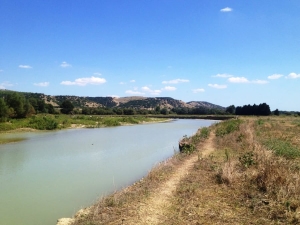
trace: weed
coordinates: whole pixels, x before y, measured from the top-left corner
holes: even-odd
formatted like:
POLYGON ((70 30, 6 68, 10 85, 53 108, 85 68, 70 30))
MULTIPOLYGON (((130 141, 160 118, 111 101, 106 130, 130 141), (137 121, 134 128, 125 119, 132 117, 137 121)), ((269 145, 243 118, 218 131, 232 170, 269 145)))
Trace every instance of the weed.
POLYGON ((258 124, 256 125, 263 125, 265 121, 262 119, 258 119, 256 123, 258 124))
POLYGON ((254 156, 253 152, 248 152, 239 157, 239 160, 242 165, 247 168, 251 166, 256 164, 255 159, 254 161, 254 156))
POLYGON ((209 128, 205 127, 203 127, 200 131, 200 138, 204 138, 205 139, 209 137, 210 132, 209 128))
POLYGON ((186 143, 184 143, 181 150, 182 153, 190 154, 194 152, 195 150, 196 149, 194 144, 186 143))
POLYGON ((237 119, 239 120, 228 120, 221 123, 218 123, 216 127, 217 127, 215 132, 217 137, 222 137, 235 131, 239 130, 239 127, 241 123, 241 120, 237 119))
POLYGON ((286 157, 284 158, 290 159, 294 159, 298 157, 300 157, 300 149, 297 148, 292 145, 287 141, 285 141, 278 139, 269 139, 264 142, 265 146, 274 152, 276 155, 286 157))

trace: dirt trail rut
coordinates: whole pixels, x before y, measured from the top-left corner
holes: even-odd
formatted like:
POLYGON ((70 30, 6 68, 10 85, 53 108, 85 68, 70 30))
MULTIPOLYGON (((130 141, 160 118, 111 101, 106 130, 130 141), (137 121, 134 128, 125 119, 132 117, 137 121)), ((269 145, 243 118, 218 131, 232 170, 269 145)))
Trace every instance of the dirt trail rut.
MULTIPOLYGON (((165 209, 167 209, 170 204, 170 200, 172 196, 175 191, 177 186, 182 179, 188 174, 190 170, 198 159, 198 155, 196 154, 184 162, 175 172, 170 178, 170 179, 161 185, 161 188, 157 189, 160 191, 151 194, 150 198, 145 202, 141 202, 138 208, 138 217, 134 219, 125 221, 123 224, 143 224, 152 225, 157 224, 164 220, 165 216, 165 209)), ((201 153, 203 157, 207 156, 214 150, 213 145, 213 141, 214 135, 211 135, 209 139, 205 141, 204 145, 202 145, 201 149, 198 149, 199 153, 201 153)))

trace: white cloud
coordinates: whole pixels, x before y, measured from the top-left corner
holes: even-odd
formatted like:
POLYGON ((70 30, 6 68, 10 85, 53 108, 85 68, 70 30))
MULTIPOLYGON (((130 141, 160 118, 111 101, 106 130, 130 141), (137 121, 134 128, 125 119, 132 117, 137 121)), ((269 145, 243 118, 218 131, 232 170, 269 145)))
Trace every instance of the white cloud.
POLYGON ((165 84, 175 84, 189 82, 189 80, 183 79, 174 79, 176 80, 164 81, 161 83, 165 84))
POLYGON ((94 75, 99 76, 101 76, 103 74, 96 72, 95 71, 94 75))
POLYGON ((249 80, 247 78, 243 77, 230 77, 228 80, 229 82, 234 83, 249 83, 249 80))
POLYGON ((193 93, 197 93, 204 92, 206 91, 202 88, 198 88, 200 89, 193 89, 193 93))
POLYGON ((93 75, 92 77, 86 78, 79 78, 74 81, 62 81, 61 84, 64 85, 72 85, 85 86, 89 84, 94 85, 99 85, 107 82, 106 81, 104 78, 94 77, 93 75))
POLYGON ((227 78, 234 76, 229 74, 228 74, 224 73, 226 74, 218 74, 211 77, 227 78))
POLYGON ((126 90, 128 91, 125 91, 126 94, 133 95, 144 95, 146 94, 138 91, 126 90))
POLYGON ((167 86, 162 89, 163 90, 170 91, 174 91, 178 88, 170 86, 167 86))
POLYGON ((0 83, 0 89, 7 89, 5 88, 10 87, 14 85, 8 82, 2 82, 4 83, 0 83))
POLYGON ((228 81, 232 83, 247 83, 260 84, 264 84, 269 83, 268 81, 264 80, 257 80, 259 79, 250 81, 246 78, 244 77, 231 77, 227 79, 229 80, 228 81))
POLYGON ((28 65, 19 65, 19 68, 26 69, 31 69, 32 67, 28 65))
POLYGON ((281 78, 283 75, 279 74, 275 74, 268 76, 268 79, 272 79, 272 80, 281 78))
POLYGON ((49 86, 50 83, 48 82, 41 82, 39 83, 34 83, 35 86, 45 87, 49 86))
POLYGON ((251 83, 258 84, 265 84, 269 83, 269 81, 263 80, 255 80, 251 81, 251 83))
POLYGON ((67 63, 68 62, 63 61, 65 62, 62 62, 60 66, 64 68, 71 67, 72 67, 72 65, 67 63))
POLYGON ((293 72, 294 73, 291 73, 287 76, 285 77, 291 79, 295 79, 300 78, 300 74, 297 74, 293 72))
POLYGON ((141 88, 143 91, 147 92, 152 95, 156 95, 156 96, 160 94, 161 92, 161 90, 153 90, 146 86, 145 86, 141 88))
POLYGON ((214 88, 219 89, 223 89, 227 88, 227 85, 211 84, 208 84, 208 86, 214 88))
POLYGON ((229 7, 226 7, 220 10, 222 12, 229 12, 233 11, 233 9, 229 7))
POLYGON ((121 82, 118 84, 122 85, 127 84, 125 82, 121 82))
POLYGON ((137 82, 134 80, 130 80, 130 84, 131 83, 137 82))

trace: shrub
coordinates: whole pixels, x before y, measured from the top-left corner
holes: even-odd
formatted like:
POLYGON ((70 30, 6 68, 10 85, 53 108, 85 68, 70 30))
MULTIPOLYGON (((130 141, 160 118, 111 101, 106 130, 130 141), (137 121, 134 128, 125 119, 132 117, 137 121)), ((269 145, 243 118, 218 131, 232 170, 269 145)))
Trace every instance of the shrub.
POLYGON ((276 155, 285 157, 285 158, 289 159, 293 159, 299 157, 300 157, 300 149, 297 148, 290 144, 289 142, 278 139, 270 139, 266 141, 265 140, 264 144, 266 147, 273 151, 276 155))
POLYGON ((200 138, 206 138, 204 139, 208 138, 208 137, 210 133, 210 132, 209 128, 205 127, 203 127, 200 131, 200 138))
POLYGON ((251 166, 251 165, 255 165, 256 164, 254 158, 254 154, 252 152, 248 152, 246 153, 240 157, 239 158, 240 163, 245 167, 247 168, 251 166))
POLYGON ((228 120, 217 124, 216 132, 215 132, 217 137, 222 137, 235 131, 239 130, 239 125, 241 124, 241 120, 228 120))
POLYGON ((34 116, 29 120, 28 127, 40 130, 52 130, 57 128, 58 127, 58 123, 53 119, 48 117, 36 117, 34 116))

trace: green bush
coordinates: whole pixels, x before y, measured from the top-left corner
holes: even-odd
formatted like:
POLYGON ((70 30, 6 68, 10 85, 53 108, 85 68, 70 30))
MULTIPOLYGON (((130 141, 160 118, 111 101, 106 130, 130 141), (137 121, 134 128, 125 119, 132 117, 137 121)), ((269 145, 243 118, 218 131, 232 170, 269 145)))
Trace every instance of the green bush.
POLYGON ((228 120, 217 124, 216 132, 216 136, 218 137, 222 137, 235 131, 239 130, 239 125, 240 125, 242 121, 240 120, 228 120))
POLYGON ((185 143, 187 144, 183 144, 183 146, 181 150, 182 153, 185 153, 190 154, 196 150, 196 149, 195 145, 190 143, 185 143))
POLYGON ((209 137, 210 132, 209 128, 205 127, 203 127, 200 131, 200 138, 204 138, 205 139, 209 137))
POLYGON ((56 129, 58 128, 58 124, 54 119, 47 117, 35 117, 35 116, 31 118, 30 119, 28 123, 28 127, 35 129, 42 130, 51 130, 56 129))
POLYGON ((105 118, 102 122, 103 125, 108 126, 117 126, 121 125, 118 119, 116 118, 105 118))

